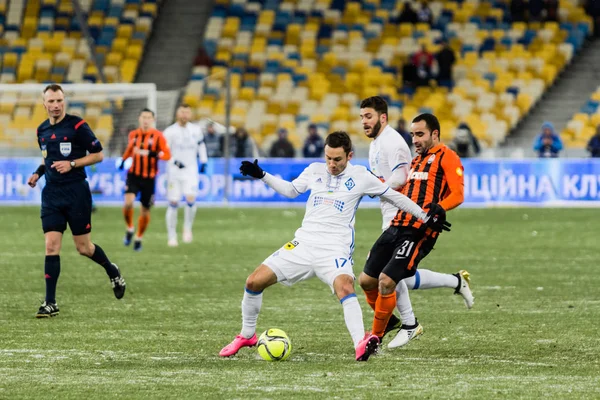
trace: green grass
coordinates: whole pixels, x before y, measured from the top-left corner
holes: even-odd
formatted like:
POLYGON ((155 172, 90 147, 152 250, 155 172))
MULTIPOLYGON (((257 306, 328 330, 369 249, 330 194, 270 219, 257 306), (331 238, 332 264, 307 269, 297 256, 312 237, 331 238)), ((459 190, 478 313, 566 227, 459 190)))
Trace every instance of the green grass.
MULTIPOLYGON (((93 238, 122 269, 129 287, 122 301, 115 300, 103 269, 76 253, 69 233, 64 237, 58 296, 61 315, 48 321, 33 318, 44 292, 43 266, 44 242, 37 208, 0 208, 0 399, 183 398, 197 399, 244 398, 362 399, 387 398, 459 399, 520 398, 600 398, 600 341, 597 328, 600 320, 598 210, 589 209, 461 209, 450 213, 454 231, 444 235, 421 267, 449 273, 465 268, 471 271, 476 302, 474 309, 467 312, 460 298, 447 289, 410 292, 415 311, 426 332, 422 338, 397 351, 386 350, 366 363, 355 363, 350 338, 345 328, 341 306, 326 285, 315 279, 289 288, 278 285, 266 290, 258 329, 283 328, 295 346, 291 358, 283 363, 269 363, 258 359, 254 349, 243 349, 235 359, 220 359, 217 354, 240 330, 240 305, 245 277, 267 256, 292 237, 304 214, 302 209, 198 209, 194 244, 167 248, 163 209, 156 209, 141 254, 121 245, 123 229, 120 209, 102 209, 95 215, 93 238)), ((376 208, 358 211, 355 273, 359 273, 369 248, 379 234, 380 215, 376 208)), ((372 313, 360 295, 366 326, 370 326, 372 313)))

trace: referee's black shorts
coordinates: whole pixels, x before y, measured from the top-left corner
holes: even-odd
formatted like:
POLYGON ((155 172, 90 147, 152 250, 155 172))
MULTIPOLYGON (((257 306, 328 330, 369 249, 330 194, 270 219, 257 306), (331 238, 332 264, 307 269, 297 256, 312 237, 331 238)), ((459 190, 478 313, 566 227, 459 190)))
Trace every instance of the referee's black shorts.
POLYGON ((146 208, 150 208, 154 204, 155 188, 155 178, 143 178, 133 174, 128 173, 126 180, 125 193, 131 193, 136 195, 136 199, 139 196, 140 203, 146 208))
POLYGON ((62 184, 46 184, 42 191, 42 199, 41 212, 42 226, 44 233, 54 231, 63 233, 66 229, 67 223, 74 237, 92 232, 91 231, 92 198, 88 182, 84 180, 62 184))

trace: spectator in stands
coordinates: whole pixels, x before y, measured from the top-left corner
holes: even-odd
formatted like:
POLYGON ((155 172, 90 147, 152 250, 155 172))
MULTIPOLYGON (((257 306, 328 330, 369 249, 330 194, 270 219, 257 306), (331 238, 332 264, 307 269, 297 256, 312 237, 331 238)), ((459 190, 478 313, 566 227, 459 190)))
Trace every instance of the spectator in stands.
POLYGON ((553 125, 549 122, 545 122, 542 126, 542 132, 538 135, 534 141, 533 149, 537 152, 540 158, 553 158, 558 157, 559 153, 563 148, 563 144, 561 139, 559 135, 555 132, 553 125))
POLYGON ((420 10, 417 13, 418 22, 426 23, 430 25, 432 24, 433 20, 433 14, 427 3, 427 1, 422 1, 420 10))
POLYGON ((596 131, 595 135, 591 137, 586 147, 586 150, 591 153, 591 157, 598 158, 600 158, 600 125, 598 125, 596 129, 596 131))
POLYGON ((526 4, 524 0, 511 0, 510 3, 510 9, 512 22, 524 22, 525 20, 525 16, 526 4))
POLYGON ((409 23, 414 24, 418 22, 418 16, 416 12, 412 7, 411 3, 409 2, 405 2, 401 13, 399 17, 399 22, 402 23, 409 23))
POLYGON ((423 45, 420 51, 414 54, 412 59, 416 70, 416 86, 428 86, 431 78, 431 70, 433 62, 433 58, 432 54, 428 52, 425 45, 423 45))
POLYGON ((280 128, 278 131, 278 139, 272 145, 269 154, 270 157, 275 158, 293 158, 295 155, 295 150, 293 144, 289 141, 288 136, 288 131, 284 128, 280 128))
POLYGON ((475 157, 479 154, 480 150, 478 141, 471 131, 469 126, 465 123, 461 123, 457 129, 454 138, 448 143, 448 147, 449 147, 457 153, 459 157, 464 158, 468 158, 475 157))
POLYGON ((406 142, 412 153, 413 150, 413 142, 411 134, 406 130, 406 122, 402 117, 398 122, 397 131, 403 138, 406 142))
POLYGON ((219 157, 223 157, 222 148, 222 135, 217 134, 213 121, 211 121, 206 124, 204 135, 204 139, 207 151, 207 155, 212 158, 219 157))
POLYGON ((205 48, 204 47, 200 47, 194 61, 194 65, 197 66, 203 66, 212 67, 213 63, 205 48))
POLYGON ((323 154, 324 148, 324 140, 319 136, 316 124, 310 124, 308 128, 308 135, 305 141, 303 149, 303 157, 308 158, 321 158, 323 154))
POLYGON ((587 14, 591 16, 594 22, 594 37, 600 37, 600 1, 596 0, 586 0, 584 5, 585 11, 586 9, 587 14))
POLYGON ((544 0, 544 7, 546 12, 545 21, 553 21, 558 22, 559 20, 558 12, 559 6, 559 1, 557 0, 544 0))
POLYGON ((439 86, 444 84, 442 83, 452 83, 452 72, 453 66, 456 62, 456 58, 454 52, 450 47, 448 42, 444 40, 443 46, 436 56, 437 61, 439 70, 437 78, 439 86))
MULTIPOLYGON (((244 128, 237 128, 234 135, 230 137, 230 144, 229 142, 230 154, 231 156, 237 158, 248 158, 255 157, 257 154, 254 143, 252 139, 244 128)), ((221 150, 224 155, 224 134, 221 138, 221 150)))
POLYGON ((542 20, 542 12, 544 8, 544 0, 528 0, 529 16, 529 22, 538 22, 542 20))
POLYGON ((460 130, 466 130, 470 138, 476 155, 477 155, 481 152, 481 148, 480 143, 477 137, 475 136, 470 127, 466 122, 462 122, 458 125, 457 129, 460 130))

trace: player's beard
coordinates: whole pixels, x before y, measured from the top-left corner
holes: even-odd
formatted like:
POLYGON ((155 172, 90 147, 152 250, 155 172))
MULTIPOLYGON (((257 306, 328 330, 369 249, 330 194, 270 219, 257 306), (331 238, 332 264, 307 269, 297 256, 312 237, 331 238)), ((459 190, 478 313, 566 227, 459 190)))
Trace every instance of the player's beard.
POLYGON ((372 138, 376 138, 378 135, 381 128, 381 123, 379 120, 372 128, 370 134, 366 134, 367 137, 372 138))

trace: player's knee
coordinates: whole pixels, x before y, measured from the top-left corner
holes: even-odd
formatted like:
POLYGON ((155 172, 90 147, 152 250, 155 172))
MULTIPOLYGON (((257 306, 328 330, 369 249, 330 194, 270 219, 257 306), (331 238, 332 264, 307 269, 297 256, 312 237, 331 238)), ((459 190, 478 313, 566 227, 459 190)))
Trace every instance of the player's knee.
POLYGON ((378 280, 367 275, 364 272, 359 275, 359 284, 363 290, 372 290, 376 288, 377 288, 378 280))
POLYGON ((389 277, 389 276, 382 274, 379 279, 378 284, 379 292, 384 295, 392 294, 396 286, 396 282, 389 277))
POLYGON ((170 201, 169 204, 169 206, 174 208, 178 208, 178 202, 176 201, 170 201))
POLYGON ((349 276, 343 276, 337 278, 334 284, 335 293, 340 300, 347 296, 351 294, 355 293, 353 281, 353 278, 349 276))
POLYGON ((246 279, 246 289, 247 289, 253 292, 260 292, 269 286, 269 282, 264 276, 260 274, 253 273, 246 279))

